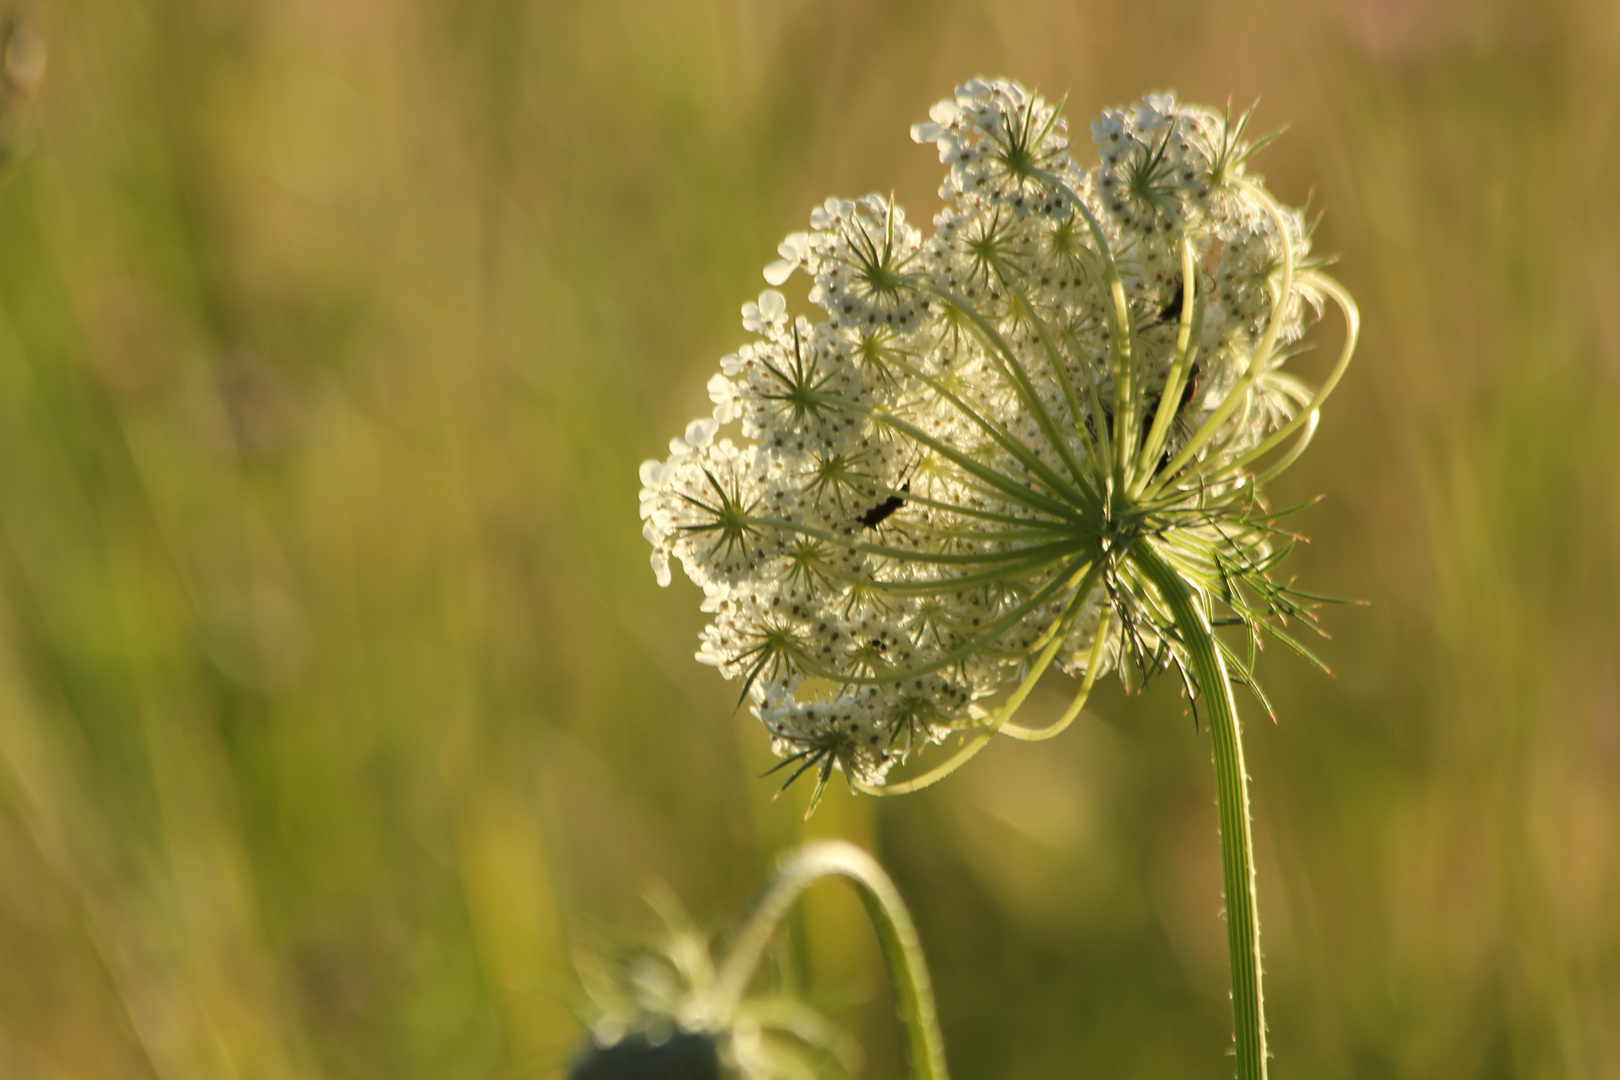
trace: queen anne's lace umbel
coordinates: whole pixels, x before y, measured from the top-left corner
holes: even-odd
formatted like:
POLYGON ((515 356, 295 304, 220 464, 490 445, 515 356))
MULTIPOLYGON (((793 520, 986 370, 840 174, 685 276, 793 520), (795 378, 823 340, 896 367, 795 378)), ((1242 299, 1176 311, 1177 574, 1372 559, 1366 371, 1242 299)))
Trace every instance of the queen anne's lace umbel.
MULTIPOLYGON (((1351 342, 1321 388, 1312 390, 1287 370, 1312 314, 1331 296, 1354 321, 1348 298, 1309 256, 1310 231, 1301 210, 1279 204, 1246 165, 1265 139, 1249 141, 1241 117, 1156 93, 1092 122, 1097 163, 1077 162, 1060 108, 1012 82, 972 80, 911 131, 948 166, 932 236, 915 229, 892 199, 828 200, 764 272, 773 287, 802 272, 819 321, 792 315, 776 290, 743 307, 744 325, 756 338, 723 359, 708 388, 715 409, 641 469, 641 514, 659 584, 669 583, 671 557, 702 590, 711 616, 697 657, 736 681, 788 765, 818 771, 820 789, 834 769, 872 791, 908 756, 962 728, 1040 738, 1063 725, 1036 732, 1007 723, 1033 683, 1051 666, 1083 680, 1081 700, 1098 675, 1115 669, 1132 684, 1174 665, 1197 693, 1165 599, 1135 563, 1152 552, 1190 583, 1213 619, 1244 624, 1253 643, 1311 606, 1268 574, 1292 542, 1262 505, 1255 486, 1293 461, 1315 430, 1318 408, 1341 374, 1351 342)), ((1252 684, 1249 661, 1223 644, 1237 677, 1252 684)))

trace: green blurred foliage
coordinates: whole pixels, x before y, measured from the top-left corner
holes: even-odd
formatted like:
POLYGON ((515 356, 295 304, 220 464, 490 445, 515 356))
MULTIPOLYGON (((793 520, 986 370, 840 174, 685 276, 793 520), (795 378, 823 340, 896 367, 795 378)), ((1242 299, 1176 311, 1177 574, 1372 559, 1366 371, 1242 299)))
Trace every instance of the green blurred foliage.
MULTIPOLYGON (((1327 491, 1295 567, 1311 587, 1372 602, 1326 612, 1332 681, 1285 656, 1264 661, 1280 722, 1247 705, 1276 1073, 1320 1077, 1606 1077, 1620 1074, 1620 68, 1620 10, 1608 0, 1349 0, 1315 4, 1009 0, 607 0, 575 4, 481 0, 59 0, 8 21, 0 111, 0 1077, 24 1078, 518 1077, 555 1075, 579 1037, 570 953, 656 926, 639 896, 660 879, 716 930, 742 906, 775 851, 806 835, 847 835, 877 850, 910 898, 929 949, 957 1076, 1219 1077, 1230 1031, 1209 750, 1168 681, 1131 700, 1110 688, 1060 741, 1000 746, 935 790, 894 802, 836 796, 807 828, 798 790, 773 803, 765 739, 728 687, 690 659, 700 618, 692 587, 655 588, 634 511, 635 466, 704 408, 705 373, 743 337, 735 316, 782 237, 825 195, 894 190, 916 218, 930 213, 939 166, 906 128, 967 76, 1005 74, 1068 97, 1077 137, 1092 111, 1166 85, 1201 100, 1263 98, 1260 123, 1293 125, 1260 162, 1277 191, 1327 211, 1318 238, 1364 306, 1365 344, 1310 453, 1279 485, 1279 502, 1327 491)), ((800 944, 819 1001, 845 1004, 877 1077, 902 1070, 875 950, 852 900, 813 896, 800 944)))

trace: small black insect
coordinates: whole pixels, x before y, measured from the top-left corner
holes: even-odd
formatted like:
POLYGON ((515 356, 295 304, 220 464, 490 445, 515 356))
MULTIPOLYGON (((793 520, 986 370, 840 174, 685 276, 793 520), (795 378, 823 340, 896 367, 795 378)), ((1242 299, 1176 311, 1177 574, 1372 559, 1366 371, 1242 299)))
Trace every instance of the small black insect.
MULTIPOLYGON (((1201 386, 1201 368, 1195 363, 1191 369, 1180 395, 1177 407, 1177 414, 1186 409, 1198 394, 1201 386)), ((1145 413, 1150 423, 1157 413, 1160 400, 1159 395, 1151 395, 1147 400, 1145 413)), ((1112 413, 1105 406, 1104 413, 1110 425, 1112 424, 1112 413)))
MULTIPOLYGON (((905 499, 900 495, 896 494, 890 496, 881 503, 865 511, 858 519, 863 528, 873 528, 891 516, 905 505, 905 499)), ((908 479, 899 490, 903 492, 909 492, 910 483, 908 479)))
MULTIPOLYGON (((1201 385, 1201 368, 1195 363, 1189 372, 1177 406, 1177 414, 1185 410, 1192 401, 1198 396, 1201 385)), ((1161 470, 1167 467, 1171 459, 1170 450, 1167 446, 1156 469, 1161 470)), ((1157 412, 1157 401, 1150 405, 1149 416, 1157 412)))
POLYGON ((1161 309, 1155 322, 1160 323, 1179 321, 1181 311, 1184 302, 1183 283, 1178 279, 1175 289, 1168 303, 1161 309))
POLYGON ((1185 409, 1198 395, 1201 385, 1201 368, 1195 363, 1191 368, 1181 395, 1178 407, 1178 412, 1185 409))

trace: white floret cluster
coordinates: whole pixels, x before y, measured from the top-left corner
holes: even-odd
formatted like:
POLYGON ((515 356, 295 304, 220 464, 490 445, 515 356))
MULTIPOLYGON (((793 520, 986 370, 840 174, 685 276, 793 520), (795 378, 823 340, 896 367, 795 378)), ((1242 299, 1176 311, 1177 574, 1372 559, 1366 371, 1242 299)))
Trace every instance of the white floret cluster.
POLYGON ((752 340, 724 359, 708 386, 714 409, 641 469, 641 514, 659 584, 668 584, 672 557, 705 593, 700 659, 736 681, 788 764, 876 788, 905 757, 957 730, 1005 722, 997 700, 1050 667, 1090 680, 1113 668, 1132 679, 1181 661, 1172 619, 1131 556, 1145 544, 1194 584, 1207 603, 1223 602, 1245 624, 1284 613, 1266 573, 1285 545, 1257 502, 1254 483, 1293 459, 1314 430, 1320 397, 1284 369, 1323 293, 1302 211, 1279 204, 1245 166, 1262 141, 1244 138, 1247 118, 1154 93, 1091 124, 1097 159, 1081 161, 1058 107, 1013 82, 972 80, 911 130, 948 168, 931 235, 916 229, 890 198, 829 199, 764 272, 773 287, 804 274, 816 320, 794 315, 774 289, 742 309, 752 340))

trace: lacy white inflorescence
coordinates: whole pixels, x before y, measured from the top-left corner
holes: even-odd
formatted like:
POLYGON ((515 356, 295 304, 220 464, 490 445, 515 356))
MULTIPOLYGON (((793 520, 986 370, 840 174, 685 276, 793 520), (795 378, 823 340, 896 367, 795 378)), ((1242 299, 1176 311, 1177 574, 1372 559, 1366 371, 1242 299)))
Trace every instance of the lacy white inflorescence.
MULTIPOLYGON (((708 386, 715 410, 672 441, 669 459, 642 465, 641 512, 659 584, 668 584, 672 555, 705 593, 701 659, 736 680, 787 762, 872 789, 909 753, 963 728, 1015 731, 1006 719, 1049 665, 1090 682, 1112 668, 1133 682, 1174 664, 1191 683, 1175 621, 1138 561, 1155 555, 1190 584, 1215 622, 1243 623, 1253 641, 1309 607, 1267 575, 1291 542, 1258 503, 1254 486, 1298 456, 1349 353, 1314 393, 1285 369, 1305 328, 1305 308, 1348 297, 1307 258, 1310 232, 1300 210, 1279 204, 1244 166, 1263 140, 1245 140, 1246 119, 1156 93, 1091 124, 1098 161, 1078 161, 1058 108, 1013 82, 972 80, 911 131, 949 166, 931 236, 912 226, 892 199, 828 200, 764 271, 772 286, 804 272, 819 321, 793 316, 782 293, 767 291, 742 311, 753 340, 725 358, 708 386)), ((1249 680, 1245 659, 1226 651, 1239 679, 1249 680)))

